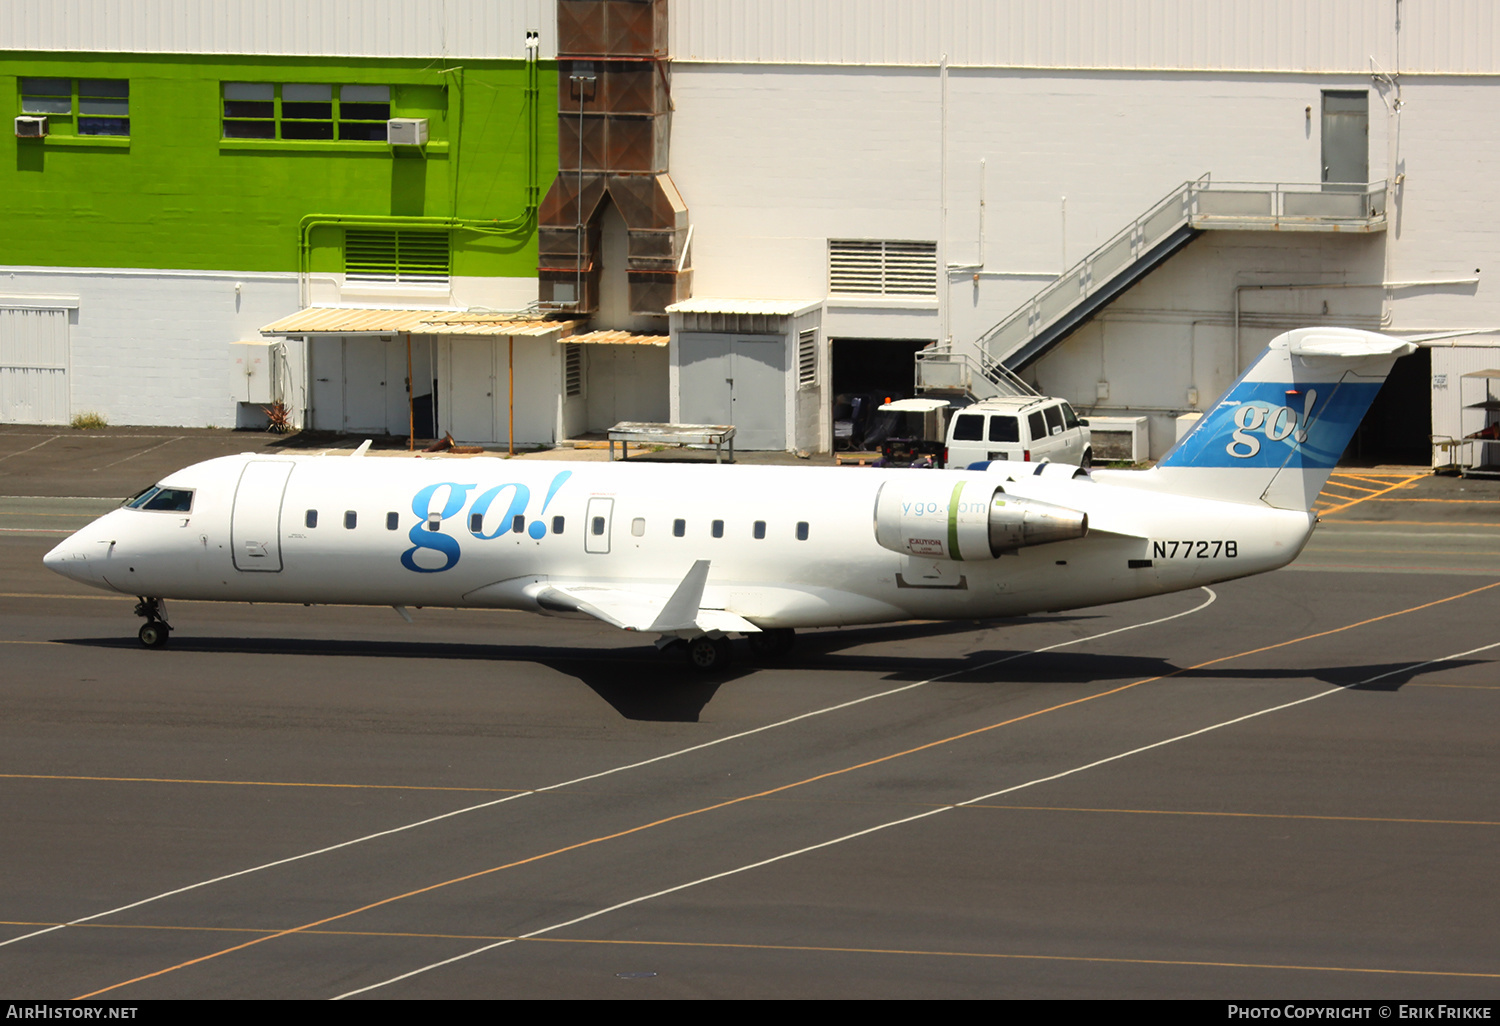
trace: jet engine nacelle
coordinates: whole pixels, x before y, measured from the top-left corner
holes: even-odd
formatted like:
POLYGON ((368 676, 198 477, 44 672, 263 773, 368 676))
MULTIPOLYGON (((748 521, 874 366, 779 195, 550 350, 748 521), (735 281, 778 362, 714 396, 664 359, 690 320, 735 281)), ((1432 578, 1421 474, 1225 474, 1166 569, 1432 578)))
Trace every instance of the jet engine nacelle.
POLYGON ((1054 504, 1008 495, 1001 486, 981 480, 966 479, 955 481, 946 475, 913 474, 910 481, 889 481, 877 493, 874 521, 877 542, 884 548, 907 555, 954 560, 993 559, 1023 547, 1085 537, 1088 529, 1088 514, 1054 504))

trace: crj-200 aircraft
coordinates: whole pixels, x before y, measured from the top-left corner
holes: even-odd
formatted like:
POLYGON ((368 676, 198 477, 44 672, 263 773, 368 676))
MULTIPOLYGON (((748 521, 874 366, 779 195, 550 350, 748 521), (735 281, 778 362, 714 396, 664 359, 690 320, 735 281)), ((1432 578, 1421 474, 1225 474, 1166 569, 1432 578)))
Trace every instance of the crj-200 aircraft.
POLYGON ((729 659, 729 635, 742 634, 763 654, 785 651, 796 628, 926 619, 1001 617, 1095 605, 1179 590, 1276 569, 1297 557, 1317 521, 1310 507, 1397 358, 1415 349, 1409 342, 1354 329, 1304 328, 1281 335, 1154 469, 1086 472, 1066 465, 998 462, 958 471, 555 463, 479 458, 464 460, 242 455, 211 460, 180 470, 73 535, 44 557, 47 567, 76 580, 139 598, 140 641, 154 648, 168 639, 165 599, 389 605, 498 608, 594 619, 686 648, 692 664, 708 671, 729 659))

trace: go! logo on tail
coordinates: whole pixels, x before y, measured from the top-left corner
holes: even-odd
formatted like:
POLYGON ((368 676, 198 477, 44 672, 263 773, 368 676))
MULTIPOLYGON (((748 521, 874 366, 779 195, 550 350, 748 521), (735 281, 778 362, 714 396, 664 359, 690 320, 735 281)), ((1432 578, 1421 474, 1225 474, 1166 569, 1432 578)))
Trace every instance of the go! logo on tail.
POLYGON ((1240 405, 1232 417, 1236 427, 1231 440, 1226 446, 1226 453, 1241 460, 1253 457, 1261 451, 1261 441, 1253 432, 1259 431, 1269 441, 1282 441, 1290 437, 1299 445, 1306 442, 1314 408, 1318 395, 1316 389, 1309 389, 1304 393, 1301 413, 1287 406, 1272 407, 1268 404, 1249 402, 1240 405))

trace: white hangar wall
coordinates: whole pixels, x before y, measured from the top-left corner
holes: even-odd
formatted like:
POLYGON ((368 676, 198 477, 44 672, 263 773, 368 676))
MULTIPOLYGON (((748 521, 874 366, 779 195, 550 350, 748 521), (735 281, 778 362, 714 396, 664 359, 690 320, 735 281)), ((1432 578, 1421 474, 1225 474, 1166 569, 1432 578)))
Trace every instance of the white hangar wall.
POLYGON ((945 95, 938 68, 684 63, 674 69, 673 176, 693 205, 695 296, 793 298, 828 293, 828 239, 940 239, 939 261, 969 266, 948 275, 947 312, 932 299, 827 300, 825 336, 939 339, 945 328, 962 348, 1183 181, 1208 173, 1216 181, 1318 183, 1321 171, 1321 95, 1324 90, 1367 91, 1369 98, 1368 179, 1391 181, 1387 231, 1360 235, 1216 231, 1193 243, 1037 365, 1032 375, 1042 387, 1094 407, 1098 379, 1112 382, 1102 410, 1154 407, 1153 448, 1158 456, 1171 441, 1172 410, 1187 410, 1190 388, 1207 404, 1233 379, 1217 367, 1241 365, 1279 330, 1309 323, 1342 323, 1412 333, 1500 326, 1500 297, 1485 281, 1500 254, 1499 211, 1484 170, 1500 157, 1500 79, 1488 76, 1411 75, 1396 85, 1368 74, 1216 73, 950 68, 945 95), (1116 355, 1110 378, 1094 376, 1109 353, 1116 355), (1237 296, 1243 317, 1236 346, 1233 324, 1237 296))
MULTIPOLYGON (((1306 72, 1366 72, 1373 58, 1380 69, 1408 73, 1493 73, 1500 70, 1500 8, 1485 0, 1336 0, 669 0, 669 46, 675 61, 935 66, 946 53, 951 66, 1306 72)), ((310 0, 19 0, 0 5, 0 49, 520 59, 528 30, 539 32, 541 57, 556 56, 556 0, 310 0)))
MULTIPOLYGON (((264 342, 259 327, 297 307, 296 276, 254 272, 146 271, 130 269, 11 268, 0 269, 0 308, 17 296, 29 306, 67 308, 70 357, 67 373, 71 412, 102 414, 110 423, 192 427, 235 427, 239 411, 230 391, 229 340, 264 342)), ((301 342, 288 341, 281 393, 289 406, 298 409, 303 386, 301 342)))

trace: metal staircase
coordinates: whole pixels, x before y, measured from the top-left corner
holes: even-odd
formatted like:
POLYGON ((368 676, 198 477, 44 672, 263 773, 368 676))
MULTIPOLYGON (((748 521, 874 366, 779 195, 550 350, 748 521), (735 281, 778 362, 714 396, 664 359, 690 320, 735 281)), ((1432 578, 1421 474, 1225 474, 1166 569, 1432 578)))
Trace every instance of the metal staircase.
POLYGON ((917 353, 916 391, 942 393, 966 392, 976 398, 1035 393, 1015 374, 1058 345, 1071 332, 1208 229, 1337 232, 1368 232, 1385 230, 1386 182, 1347 185, 1213 182, 1207 174, 1178 186, 1131 223, 1044 288, 961 352, 940 343, 917 353))

